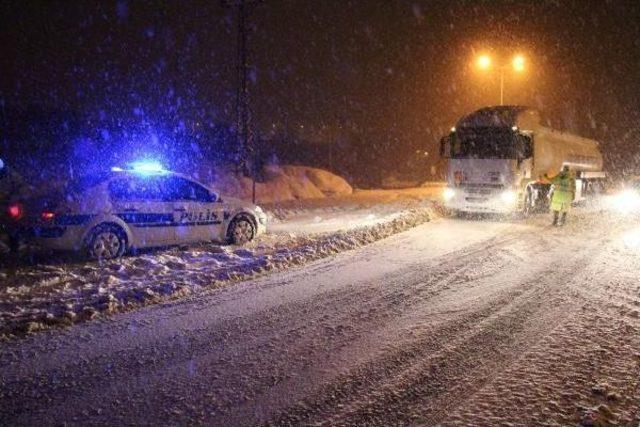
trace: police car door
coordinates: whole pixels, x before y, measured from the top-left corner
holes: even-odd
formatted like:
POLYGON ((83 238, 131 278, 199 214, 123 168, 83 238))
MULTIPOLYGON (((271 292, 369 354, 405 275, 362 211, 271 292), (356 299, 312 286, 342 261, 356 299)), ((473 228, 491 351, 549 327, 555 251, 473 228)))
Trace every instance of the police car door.
POLYGON ((168 185, 171 189, 174 201, 174 222, 176 222, 176 232, 177 240, 184 243, 216 240, 220 238, 222 231, 223 205, 215 200, 215 196, 207 189, 196 182, 177 176, 172 176, 167 178, 168 185))
POLYGON ((175 231, 173 225, 173 203, 165 201, 165 195, 160 181, 162 177, 153 175, 149 176, 145 175, 125 175, 115 179, 109 183, 109 191, 114 214, 121 218, 129 226, 133 236, 133 245, 137 247, 149 247, 172 243, 175 241, 175 231))

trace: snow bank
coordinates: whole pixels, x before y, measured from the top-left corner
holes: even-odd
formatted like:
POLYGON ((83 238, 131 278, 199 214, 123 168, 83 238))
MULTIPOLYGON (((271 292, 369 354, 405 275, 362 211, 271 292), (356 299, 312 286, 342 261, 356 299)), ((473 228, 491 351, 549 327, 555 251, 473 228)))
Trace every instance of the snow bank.
POLYGON ((103 315, 130 310, 138 307, 192 294, 221 286, 230 282, 247 279, 274 270, 285 269, 368 244, 408 229, 430 220, 434 216, 431 204, 415 203, 410 207, 363 226, 326 233, 299 235, 268 234, 248 247, 219 246, 211 244, 184 249, 176 248, 129 257, 104 263, 88 263, 44 265, 19 269, 15 275, 0 274, 0 336, 7 337, 27 334, 52 327, 69 325, 103 315))
MULTIPOLYGON (((351 194, 353 190, 346 180, 330 172, 320 169, 308 167, 286 165, 284 166, 267 166, 265 172, 266 182, 256 182, 256 198, 261 203, 279 202, 293 200, 311 199, 347 195, 351 194)), ((252 193, 252 181, 249 177, 241 176, 227 170, 218 172, 209 184, 223 194, 247 200, 251 199, 252 193)))
POLYGON ((412 188, 420 186, 420 181, 414 180, 404 179, 395 175, 390 175, 383 178, 381 184, 380 182, 380 187, 384 189, 393 189, 412 188))

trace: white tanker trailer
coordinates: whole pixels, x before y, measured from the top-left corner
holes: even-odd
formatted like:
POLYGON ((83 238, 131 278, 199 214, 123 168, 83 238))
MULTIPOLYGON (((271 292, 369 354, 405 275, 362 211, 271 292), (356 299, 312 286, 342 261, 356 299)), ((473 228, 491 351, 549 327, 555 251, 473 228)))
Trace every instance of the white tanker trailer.
POLYGON ((444 192, 445 205, 449 210, 464 212, 508 213, 521 211, 526 214, 547 207, 553 187, 541 178, 544 174, 555 175, 567 164, 576 177, 576 201, 580 201, 601 190, 605 176, 602 168, 603 162, 597 141, 554 130, 542 125, 539 113, 534 109, 518 106, 500 106, 483 108, 461 118, 448 136, 441 139, 441 155, 449 160, 446 174, 447 186, 444 192))

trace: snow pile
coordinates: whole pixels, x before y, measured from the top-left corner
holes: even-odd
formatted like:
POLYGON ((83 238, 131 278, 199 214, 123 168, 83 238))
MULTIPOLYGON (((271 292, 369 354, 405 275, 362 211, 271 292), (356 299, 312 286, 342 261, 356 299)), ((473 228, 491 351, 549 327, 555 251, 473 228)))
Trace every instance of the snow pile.
POLYGON ((394 189, 411 188, 418 187, 420 183, 419 181, 410 179, 403 178, 396 175, 388 175, 382 179, 380 186, 384 189, 394 189))
POLYGON ((174 248, 160 252, 153 252, 104 263, 88 263, 39 266, 19 269, 13 277, 1 272, 4 285, 0 288, 0 336, 23 335, 51 327, 68 325, 101 315, 124 311, 218 287, 232 281, 247 279, 274 270, 285 269, 368 244, 403 231, 430 220, 434 215, 431 205, 414 203, 413 207, 372 221, 366 225, 343 229, 334 232, 298 235, 292 234, 269 234, 246 248, 208 244, 187 249, 174 248))
MULTIPOLYGON (((308 167, 286 165, 284 166, 266 166, 265 171, 265 182, 256 182, 256 198, 260 203, 279 202, 285 201, 321 198, 348 195, 354 191, 346 180, 330 172, 320 169, 308 167)), ((219 172, 209 184, 223 194, 247 200, 252 197, 252 182, 251 178, 235 174, 228 170, 219 172)))

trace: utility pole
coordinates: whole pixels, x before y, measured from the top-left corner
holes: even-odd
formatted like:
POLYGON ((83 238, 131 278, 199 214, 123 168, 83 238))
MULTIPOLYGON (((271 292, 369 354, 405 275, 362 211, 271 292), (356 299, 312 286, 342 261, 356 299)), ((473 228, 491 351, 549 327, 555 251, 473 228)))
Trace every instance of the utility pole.
POLYGON ((256 176, 255 157, 256 153, 254 136, 252 131, 248 84, 248 71, 249 67, 248 63, 247 42, 247 22, 249 9, 262 0, 222 0, 223 6, 231 6, 236 8, 237 12, 237 42, 236 65, 237 82, 236 99, 236 114, 237 146, 234 158, 236 173, 239 174, 247 169, 247 163, 251 163, 250 171, 252 179, 252 202, 255 203, 255 186, 256 176), (252 155, 250 160, 248 155, 250 151, 252 155))
POLYGON ((244 0, 237 1, 237 87, 236 100, 236 112, 238 139, 238 145, 236 153, 236 172, 240 172, 244 168, 246 160, 246 152, 250 142, 249 127, 249 121, 250 117, 249 113, 247 71, 248 66, 247 61, 246 41, 247 37, 246 22, 246 6, 244 0))

